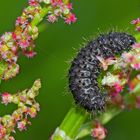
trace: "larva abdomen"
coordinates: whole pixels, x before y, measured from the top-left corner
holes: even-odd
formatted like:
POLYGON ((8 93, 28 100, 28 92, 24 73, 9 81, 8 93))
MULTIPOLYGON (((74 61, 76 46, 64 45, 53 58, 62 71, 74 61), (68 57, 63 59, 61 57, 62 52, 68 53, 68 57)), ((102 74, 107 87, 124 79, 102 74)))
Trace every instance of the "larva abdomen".
POLYGON ((132 36, 126 33, 114 32, 110 32, 109 34, 101 35, 96 39, 88 43, 85 47, 80 50, 77 56, 73 61, 71 67, 69 71, 69 87, 72 93, 76 103, 88 110, 90 111, 99 110, 103 110, 105 106, 106 102, 106 94, 102 92, 98 85, 98 77, 101 71, 100 62, 97 58, 97 56, 99 56, 106 59, 107 58, 112 57, 118 54, 122 54, 125 51, 127 51, 131 49, 131 44, 132 46, 135 42, 135 38, 132 36))

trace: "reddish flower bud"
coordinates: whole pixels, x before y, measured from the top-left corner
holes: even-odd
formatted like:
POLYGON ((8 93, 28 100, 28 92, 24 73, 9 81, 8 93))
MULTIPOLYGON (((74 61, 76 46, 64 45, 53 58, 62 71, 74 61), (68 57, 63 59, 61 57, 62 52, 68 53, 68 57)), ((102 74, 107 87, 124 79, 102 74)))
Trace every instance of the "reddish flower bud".
POLYGON ((107 131, 98 121, 95 125, 95 127, 92 131, 92 137, 93 137, 98 140, 104 140, 105 139, 107 134, 107 131))

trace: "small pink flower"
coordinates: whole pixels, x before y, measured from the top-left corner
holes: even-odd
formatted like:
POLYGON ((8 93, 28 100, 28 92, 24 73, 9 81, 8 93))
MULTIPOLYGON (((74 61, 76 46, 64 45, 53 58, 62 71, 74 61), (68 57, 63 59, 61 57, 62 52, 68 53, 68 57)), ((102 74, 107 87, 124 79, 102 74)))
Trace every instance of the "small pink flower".
POLYGON ((59 19, 54 15, 52 14, 48 16, 48 21, 51 23, 53 23, 57 21, 59 19))
POLYGON ((6 106, 9 102, 10 104, 12 100, 12 95, 6 92, 2 94, 2 104, 3 102, 6 106))
POLYGON ((57 4, 61 6, 62 4, 63 6, 63 1, 61 0, 54 0, 58 3, 57 4))
POLYGON ((14 137, 10 136, 8 140, 15 140, 14 137))
POLYGON ((132 21, 131 20, 131 24, 132 24, 136 25, 140 23, 140 18, 138 18, 136 19, 132 21))
POLYGON ((21 48, 24 49, 22 48, 27 48, 29 46, 30 42, 27 40, 20 40, 18 43, 21 48))
POLYGON ((68 24, 75 23, 77 19, 75 15, 75 14, 70 13, 72 14, 68 15, 68 17, 66 17, 65 22, 68 24))
POLYGON ((16 21, 16 26, 22 25, 26 25, 28 21, 27 20, 27 19, 20 17, 18 17, 16 21))
MULTIPOLYGON (((131 63, 135 60, 135 56, 133 54, 129 53, 123 53, 122 56, 123 60, 127 63, 131 63)), ((136 46, 133 46, 133 48, 136 48, 136 46)))
POLYGON ((29 114, 31 118, 35 118, 37 114, 37 110, 36 109, 32 107, 33 108, 29 108, 27 112, 27 114, 29 114))
POLYGON ((55 0, 51 0, 52 7, 53 6, 57 6, 57 1, 55 0))
POLYGON ((136 43, 132 46, 135 50, 135 48, 139 48, 140 50, 140 43, 136 43))
POLYGON ((122 92, 123 88, 122 84, 121 86, 119 82, 115 82, 114 85, 114 89, 115 90, 111 91, 110 95, 111 93, 111 97, 115 97, 120 93, 122 92))
POLYGON ((16 21, 16 25, 18 25, 22 23, 21 17, 18 17, 16 21))
POLYGON ((132 68, 136 69, 134 70, 139 70, 140 68, 140 63, 134 63, 136 64, 131 64, 132 68))
POLYGON ((107 130, 99 123, 98 122, 95 126, 95 127, 92 132, 92 136, 98 140, 104 140, 106 138, 107 130))
POLYGON ((29 0, 29 5, 32 6, 37 6, 38 4, 39 3, 35 0, 29 0))
POLYGON ((138 31, 140 31, 140 26, 137 26, 136 29, 138 31))
POLYGON ((114 84, 115 91, 118 93, 119 93, 123 90, 123 86, 119 84, 121 83, 117 82, 114 84))
POLYGON ((136 26, 136 30, 139 31, 140 31, 140 18, 136 18, 138 19, 132 20, 134 21, 130 22, 136 26))
POLYGON ((4 138, 6 134, 6 130, 2 124, 0 124, 0 139, 3 139, 4 138))
POLYGON ((32 51, 23 51, 23 54, 29 58, 33 58, 37 53, 31 50, 32 51))
POLYGON ((21 131, 26 130, 26 127, 27 121, 25 120, 22 121, 17 123, 17 128, 21 131))
POLYGON ((13 32, 12 35, 13 40, 16 40, 17 38, 17 36, 15 32, 13 32))
POLYGON ((22 114, 18 112, 15 111, 12 115, 13 119, 17 122, 21 120, 22 116, 22 114))
POLYGON ((21 102, 26 102, 27 98, 26 96, 21 96, 23 95, 19 96, 21 102))
POLYGON ((107 71, 106 70, 108 69, 108 66, 116 63, 116 61, 114 57, 110 57, 106 59, 103 58, 99 56, 97 56, 98 60, 100 61, 103 68, 103 70, 107 71))
POLYGON ((18 49, 18 47, 16 46, 12 46, 11 51, 12 49, 12 52, 16 54, 18 49))
POLYGON ((71 10, 73 9, 72 3, 68 3, 67 6, 68 9, 71 10))

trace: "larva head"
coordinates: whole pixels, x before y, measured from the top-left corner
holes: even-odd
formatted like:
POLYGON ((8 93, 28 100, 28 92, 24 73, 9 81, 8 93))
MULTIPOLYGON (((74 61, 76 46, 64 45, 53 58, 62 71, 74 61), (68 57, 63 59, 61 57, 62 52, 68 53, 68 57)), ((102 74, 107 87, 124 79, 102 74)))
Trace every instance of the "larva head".
POLYGON ((136 39, 131 35, 124 33, 122 33, 121 41, 125 44, 127 45, 125 46, 130 46, 134 44, 136 41, 136 39))
POLYGON ((131 46, 131 45, 135 44, 136 40, 132 35, 122 32, 111 32, 109 35, 112 40, 113 38, 113 42, 114 41, 119 45, 123 46, 123 48, 121 49, 126 50, 130 50, 131 46))

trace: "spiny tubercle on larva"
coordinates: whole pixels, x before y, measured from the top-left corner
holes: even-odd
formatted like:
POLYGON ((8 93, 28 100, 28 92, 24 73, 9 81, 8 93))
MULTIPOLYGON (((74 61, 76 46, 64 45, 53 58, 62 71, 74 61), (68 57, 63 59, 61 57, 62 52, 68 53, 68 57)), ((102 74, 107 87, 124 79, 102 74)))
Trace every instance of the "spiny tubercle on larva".
POLYGON ((98 76, 99 76, 102 69, 100 63, 99 59, 96 57, 98 56, 105 59, 112 57, 116 55, 121 55, 124 51, 128 51, 132 48, 130 46, 134 44, 136 40, 133 36, 123 32, 111 32, 108 34, 100 35, 98 38, 91 41, 83 48, 80 50, 77 56, 72 62, 71 69, 70 67, 69 74, 69 87, 72 93, 76 103, 84 108, 89 111, 100 111, 104 110, 106 102, 106 98, 107 94, 102 92, 98 84, 98 76))

